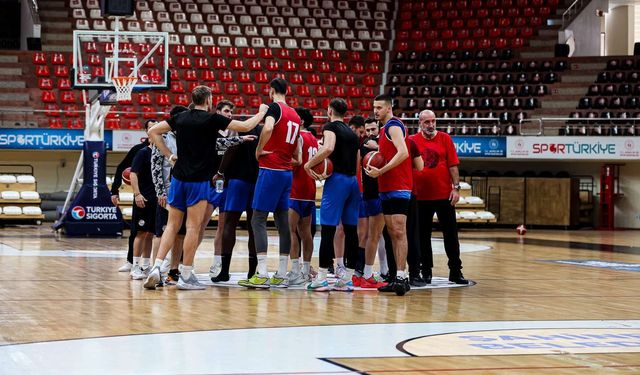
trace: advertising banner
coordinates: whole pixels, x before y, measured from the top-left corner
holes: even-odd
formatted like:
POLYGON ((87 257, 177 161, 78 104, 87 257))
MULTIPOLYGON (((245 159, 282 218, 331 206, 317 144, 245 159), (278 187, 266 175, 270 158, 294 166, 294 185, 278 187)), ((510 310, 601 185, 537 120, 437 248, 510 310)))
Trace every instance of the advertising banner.
POLYGON ((566 160, 637 160, 640 156, 640 139, 632 137, 599 137, 595 136, 571 137, 507 137, 507 157, 513 159, 543 159, 566 160))
POLYGON ((113 151, 120 151, 125 152, 129 151, 132 147, 142 142, 143 139, 147 138, 146 132, 142 131, 135 131, 117 130, 113 130, 113 151))
POLYGON ((456 148, 457 153, 459 157, 505 157, 507 148, 506 145, 506 138, 504 137, 464 136, 453 136, 452 138, 456 148))
MULTIPOLYGON (((15 128, 0 128, 0 149, 33 150, 82 150, 84 141, 84 129, 56 129, 34 128, 25 129, 15 128)), ((112 135, 110 131, 104 131, 104 140, 108 149, 110 149, 112 144, 112 135)))

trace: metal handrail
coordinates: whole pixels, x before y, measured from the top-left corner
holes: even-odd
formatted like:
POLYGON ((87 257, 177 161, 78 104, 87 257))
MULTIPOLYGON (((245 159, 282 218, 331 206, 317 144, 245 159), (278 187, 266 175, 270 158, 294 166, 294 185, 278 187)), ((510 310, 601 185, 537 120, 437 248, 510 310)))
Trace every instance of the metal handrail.
POLYGON ((580 12, 591 0, 576 0, 562 13, 562 31, 568 26, 569 22, 573 20, 580 12))

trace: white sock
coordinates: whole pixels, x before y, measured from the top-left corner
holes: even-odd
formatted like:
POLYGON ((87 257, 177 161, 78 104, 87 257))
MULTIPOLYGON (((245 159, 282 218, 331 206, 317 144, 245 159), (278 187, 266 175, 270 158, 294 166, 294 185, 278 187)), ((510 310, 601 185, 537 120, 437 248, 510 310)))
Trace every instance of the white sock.
POLYGON ((193 270, 193 266, 189 266, 183 265, 182 267, 181 276, 184 280, 188 279, 190 276, 193 270))
POLYGON ((405 277, 405 271, 403 270, 398 270, 397 273, 397 278, 399 278, 404 279, 405 277))
POLYGON ((319 268, 317 276, 317 280, 319 281, 324 280, 327 278, 328 270, 327 268, 319 268))
POLYGON ((277 273, 280 277, 286 275, 288 265, 289 255, 280 255, 279 258, 279 264, 277 273))
POLYGON ((165 255, 164 259, 171 259, 172 254, 172 250, 168 250, 170 251, 165 255))
POLYGON ((154 263, 154 267, 156 267, 160 268, 163 262, 164 261, 160 259, 156 259, 154 263))
POLYGON ((214 255, 214 264, 221 264, 221 255, 214 255))
POLYGON ((363 277, 364 279, 368 279, 372 277, 373 273, 373 265, 366 265, 365 263, 363 277))
POLYGON ((337 267, 345 268, 344 262, 344 258, 340 257, 341 258, 336 258, 336 261, 337 267))
POLYGON ((386 254, 386 250, 384 244, 384 240, 385 239, 381 238, 378 244, 378 256, 380 264, 380 273, 385 275, 389 272, 386 254))
POLYGON ((310 262, 307 262, 303 261, 302 272, 302 274, 307 275, 310 273, 310 262))
POLYGON ((133 265, 134 267, 140 265, 140 263, 141 257, 133 257, 133 265))
POLYGON ((268 277, 267 264, 267 255, 268 254, 264 253, 262 254, 258 254, 257 257, 258 262, 257 267, 257 273, 262 277, 268 277))
POLYGON ((299 259, 295 259, 291 261, 293 262, 292 263, 291 272, 296 274, 300 273, 300 261, 299 259))
POLYGON ((145 269, 149 267, 150 263, 150 258, 142 258, 142 268, 145 269))

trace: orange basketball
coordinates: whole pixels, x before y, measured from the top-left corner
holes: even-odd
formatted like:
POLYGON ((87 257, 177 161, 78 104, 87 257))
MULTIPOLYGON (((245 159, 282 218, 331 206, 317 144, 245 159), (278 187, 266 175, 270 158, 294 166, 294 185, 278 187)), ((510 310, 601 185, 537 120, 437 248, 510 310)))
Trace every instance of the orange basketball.
POLYGON ((366 170, 370 166, 377 168, 382 168, 387 162, 379 151, 369 151, 365 156, 362 161, 362 165, 366 170))
POLYGON ((130 178, 131 168, 129 167, 122 172, 122 179, 125 184, 130 185, 131 183, 130 178))
POLYGON ((313 167, 312 168, 313 171, 324 179, 328 178, 332 173, 333 171, 333 164, 330 159, 329 160, 328 158, 323 161, 313 167))

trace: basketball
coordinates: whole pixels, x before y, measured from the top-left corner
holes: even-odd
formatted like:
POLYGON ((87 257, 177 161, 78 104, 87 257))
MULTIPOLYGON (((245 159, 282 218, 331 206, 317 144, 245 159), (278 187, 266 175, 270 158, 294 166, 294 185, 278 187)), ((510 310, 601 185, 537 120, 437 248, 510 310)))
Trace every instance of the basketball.
POLYGON ((362 164, 363 168, 367 169, 371 166, 372 166, 378 169, 383 167, 386 163, 386 161, 383 156, 378 152, 380 151, 369 151, 365 156, 362 161, 362 164))
POLYGON ((328 178, 332 174, 333 170, 333 164, 330 159, 326 158, 323 162, 321 162, 313 167, 312 168, 313 171, 324 179, 328 178))
POLYGON ((125 184, 129 185, 131 184, 130 179, 131 168, 129 167, 122 172, 122 179, 125 184))
POLYGON ((526 227, 525 226, 521 224, 516 229, 518 235, 525 235, 527 231, 526 227))

